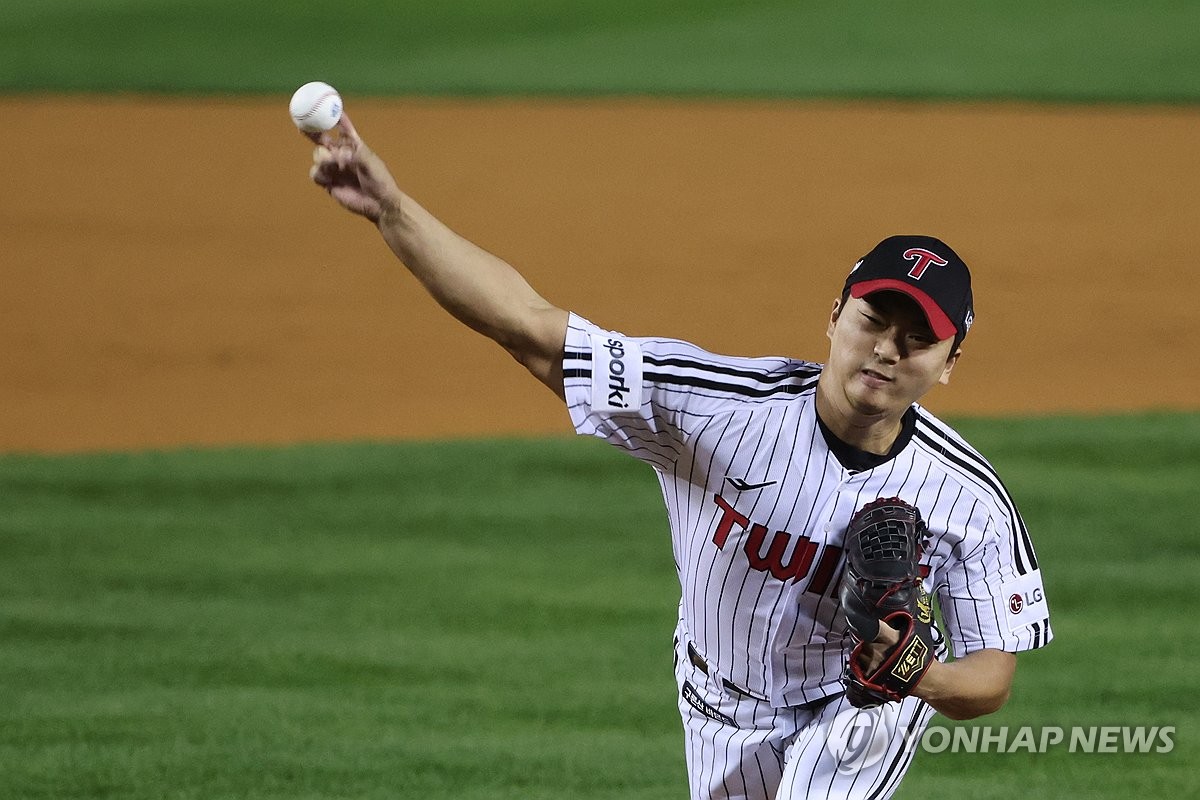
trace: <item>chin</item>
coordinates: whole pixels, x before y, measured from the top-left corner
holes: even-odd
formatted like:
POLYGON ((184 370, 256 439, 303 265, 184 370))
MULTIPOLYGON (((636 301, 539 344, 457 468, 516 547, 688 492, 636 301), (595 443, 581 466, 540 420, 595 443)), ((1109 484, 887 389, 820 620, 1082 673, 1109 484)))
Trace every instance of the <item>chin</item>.
POLYGON ((872 417, 883 416, 888 413, 889 406, 873 402, 869 402, 861 398, 850 397, 850 406, 854 413, 864 417, 872 417))
POLYGON ((898 416, 904 412, 912 403, 901 403, 890 397, 881 397, 877 391, 865 395, 853 396, 848 396, 851 407, 855 413, 865 417, 883 417, 892 415, 898 416))

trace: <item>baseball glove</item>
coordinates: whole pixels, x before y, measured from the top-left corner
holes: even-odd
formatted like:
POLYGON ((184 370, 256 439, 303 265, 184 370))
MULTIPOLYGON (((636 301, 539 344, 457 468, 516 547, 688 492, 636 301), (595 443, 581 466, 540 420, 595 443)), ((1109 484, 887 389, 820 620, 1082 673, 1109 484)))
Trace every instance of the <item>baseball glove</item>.
POLYGON ((919 511, 898 497, 876 499, 864 506, 852 518, 846 535, 847 563, 840 585, 839 596, 855 644, 843 674, 848 699, 855 707, 868 708, 899 700, 909 695, 924 676, 935 657, 930 598, 923 587, 919 564, 928 533, 919 511), (864 646, 877 638, 880 623, 886 623, 899 633, 899 641, 887 649, 882 661, 874 668, 864 671, 864 646))

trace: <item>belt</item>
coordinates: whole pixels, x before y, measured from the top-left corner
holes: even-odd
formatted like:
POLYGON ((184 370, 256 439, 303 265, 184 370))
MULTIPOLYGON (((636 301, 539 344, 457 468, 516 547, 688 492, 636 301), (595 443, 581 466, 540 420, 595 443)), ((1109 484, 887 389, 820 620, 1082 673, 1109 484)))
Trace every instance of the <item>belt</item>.
MULTIPOLYGON (((707 676, 711 676, 710 669, 707 663, 696 649, 692 643, 688 641, 686 649, 689 662, 707 676)), ((739 686, 726 679, 722 678, 721 683, 725 689, 749 697, 759 700, 766 700, 766 699, 739 686)))
MULTIPOLYGON (((710 669, 707 663, 696 649, 692 643, 688 641, 686 649, 689 662, 707 676, 711 676, 710 669)), ((726 679, 722 678, 722 684, 725 689, 763 702, 769 702, 768 698, 740 687, 726 679)), ((840 693, 822 697, 794 707, 799 709, 814 710, 840 697, 840 693)))

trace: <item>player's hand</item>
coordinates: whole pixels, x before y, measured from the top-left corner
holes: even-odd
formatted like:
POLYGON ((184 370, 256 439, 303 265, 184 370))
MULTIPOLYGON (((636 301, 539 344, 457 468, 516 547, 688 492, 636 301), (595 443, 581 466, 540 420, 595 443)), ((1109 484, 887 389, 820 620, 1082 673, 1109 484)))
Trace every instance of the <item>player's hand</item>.
POLYGON ((873 642, 865 644, 859 655, 859 664, 864 672, 872 672, 879 667, 888 652, 899 640, 899 633, 888 624, 880 624, 878 634, 873 642))
POLYGON ((343 207, 376 223, 387 212, 398 208, 402 195, 384 162, 364 142, 344 112, 337 125, 329 131, 311 136, 316 143, 310 176, 315 183, 323 187, 343 207))

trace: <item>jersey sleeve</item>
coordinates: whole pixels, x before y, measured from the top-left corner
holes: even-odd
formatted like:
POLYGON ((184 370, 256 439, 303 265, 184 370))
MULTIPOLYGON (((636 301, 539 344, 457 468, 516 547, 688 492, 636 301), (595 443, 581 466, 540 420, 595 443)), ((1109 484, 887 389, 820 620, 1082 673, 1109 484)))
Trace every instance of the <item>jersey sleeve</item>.
POLYGON ((969 553, 946 564, 938 594, 939 603, 954 657, 960 657, 984 648, 1016 652, 1042 647, 1052 639, 1047 599, 1040 569, 1023 523, 1013 508, 1013 518, 1003 513, 987 516, 980 536, 963 540, 963 545, 975 544, 969 553))
POLYGON ((661 470, 669 470, 687 448, 695 433, 715 416, 734 410, 741 404, 772 402, 815 385, 820 366, 781 357, 746 358, 717 355, 679 339, 634 337, 603 329, 572 313, 569 321, 563 360, 564 393, 575 432, 604 439, 661 470))

